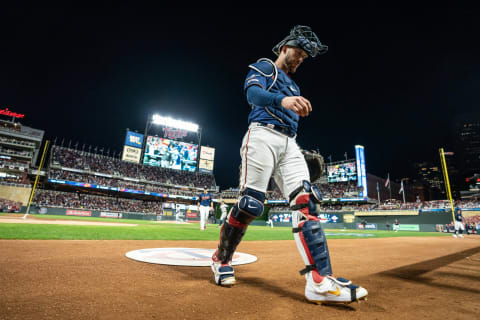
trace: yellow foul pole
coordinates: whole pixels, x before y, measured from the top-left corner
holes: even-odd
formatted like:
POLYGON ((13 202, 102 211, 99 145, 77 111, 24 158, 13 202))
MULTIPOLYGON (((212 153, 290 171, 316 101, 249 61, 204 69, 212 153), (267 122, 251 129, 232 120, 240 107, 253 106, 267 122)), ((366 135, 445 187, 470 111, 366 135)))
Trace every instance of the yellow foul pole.
POLYGON ((26 219, 27 215, 28 216, 31 204, 38 182, 40 174, 41 169, 42 170, 46 154, 47 148, 48 148, 49 140, 46 140, 44 148, 39 167, 37 170, 37 172, 34 184, 29 200, 25 215, 24 214, 23 219, 26 219))
POLYGON ((451 191, 450 185, 447 168, 445 157, 445 153, 443 148, 440 148, 439 150, 441 163, 443 175, 444 177, 444 182, 447 196, 449 201, 450 201, 452 214, 452 221, 455 221, 454 212, 454 206, 451 191))

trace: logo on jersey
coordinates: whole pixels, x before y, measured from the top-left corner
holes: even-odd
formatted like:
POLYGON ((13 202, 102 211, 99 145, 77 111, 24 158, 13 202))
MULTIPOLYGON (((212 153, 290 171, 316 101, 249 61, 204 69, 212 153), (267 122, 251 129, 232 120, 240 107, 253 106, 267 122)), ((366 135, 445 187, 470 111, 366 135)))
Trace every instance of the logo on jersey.
POLYGON ((298 91, 291 85, 290 84, 289 89, 294 93, 296 93, 298 91))

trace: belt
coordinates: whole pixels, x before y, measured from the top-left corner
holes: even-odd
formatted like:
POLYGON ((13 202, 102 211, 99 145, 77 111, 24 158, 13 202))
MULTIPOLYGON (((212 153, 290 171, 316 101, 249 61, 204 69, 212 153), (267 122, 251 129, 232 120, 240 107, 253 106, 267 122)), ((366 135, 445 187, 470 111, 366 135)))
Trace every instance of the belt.
POLYGON ((296 134, 291 132, 290 129, 276 125, 272 124, 266 124, 258 122, 253 122, 252 124, 256 126, 260 126, 269 128, 274 130, 278 132, 291 138, 295 138, 296 136, 296 134))

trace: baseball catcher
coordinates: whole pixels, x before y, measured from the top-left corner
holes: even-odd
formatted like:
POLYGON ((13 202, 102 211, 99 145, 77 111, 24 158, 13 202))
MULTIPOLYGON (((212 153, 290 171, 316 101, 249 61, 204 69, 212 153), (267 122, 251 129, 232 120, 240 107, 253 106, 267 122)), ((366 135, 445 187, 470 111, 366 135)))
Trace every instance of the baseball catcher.
POLYGON ((317 212, 317 205, 322 199, 322 193, 309 182, 322 170, 314 166, 311 177, 306 160, 295 140, 300 117, 306 117, 313 111, 310 101, 301 95, 300 89, 291 77, 305 59, 326 53, 329 47, 322 44, 315 33, 308 26, 295 26, 288 35, 274 47, 273 51, 277 57, 275 61, 263 58, 250 65, 244 86, 247 101, 251 108, 248 118, 249 127, 244 137, 240 151, 241 156, 240 195, 238 201, 229 212, 220 232, 220 239, 217 250, 212 257, 212 267, 215 282, 222 286, 232 286, 236 282, 233 268, 231 263, 234 252, 241 241, 249 224, 263 213, 265 197, 270 178, 273 177, 284 196, 288 199, 292 212, 293 236, 306 267, 299 272, 306 277, 305 297, 313 303, 349 303, 367 298, 367 290, 346 279, 333 276, 328 246, 317 212))

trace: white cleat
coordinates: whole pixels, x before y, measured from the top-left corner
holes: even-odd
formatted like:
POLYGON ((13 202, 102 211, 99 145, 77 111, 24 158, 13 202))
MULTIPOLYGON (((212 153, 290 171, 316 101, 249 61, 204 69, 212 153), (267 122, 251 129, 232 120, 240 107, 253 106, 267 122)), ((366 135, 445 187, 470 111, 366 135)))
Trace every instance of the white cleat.
POLYGON ((459 236, 460 238, 464 238, 464 237, 461 233, 459 236))
POLYGON ((321 283, 315 283, 310 272, 306 274, 307 283, 305 290, 305 295, 308 301, 318 304, 348 304, 352 302, 358 302, 363 300, 367 300, 368 292, 365 288, 354 285, 349 280, 341 278, 336 278, 329 276, 325 277, 321 283))
POLYGON ((217 252, 215 252, 212 258, 211 268, 214 274, 214 280, 217 285, 229 287, 234 285, 236 282, 233 268, 230 263, 224 264, 217 258, 217 252))
POLYGON ((455 238, 457 238, 457 235, 453 234, 452 236, 455 238))

